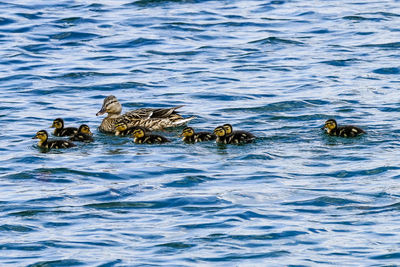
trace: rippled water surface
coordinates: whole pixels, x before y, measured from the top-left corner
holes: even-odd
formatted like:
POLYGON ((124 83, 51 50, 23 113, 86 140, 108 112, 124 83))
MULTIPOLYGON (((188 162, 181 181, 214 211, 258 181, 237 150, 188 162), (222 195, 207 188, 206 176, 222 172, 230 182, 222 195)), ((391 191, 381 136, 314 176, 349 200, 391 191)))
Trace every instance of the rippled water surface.
POLYGON ((15 1, 0 2, 0 130, 0 266, 7 266, 214 266, 276 266, 285 265, 308 266, 370 266, 397 265, 400 260, 400 196, 399 191, 400 121, 399 80, 400 68, 400 1, 240 1, 173 0, 103 1, 15 1), (230 123, 236 128, 250 131, 258 137, 255 144, 219 146, 212 142, 190 145, 182 143, 178 136, 182 128, 162 132, 173 141, 165 145, 134 145, 132 139, 104 135, 96 130, 103 117, 95 117, 105 96, 116 95, 126 111, 142 107, 169 107, 182 104, 181 115, 198 117, 189 124, 199 130, 211 130, 222 123, 230 123), (38 130, 49 129, 53 119, 63 117, 68 127, 86 123, 93 129, 95 142, 70 149, 43 153, 31 138, 38 130), (336 118, 340 124, 354 124, 366 130, 368 135, 353 139, 328 137, 319 130, 327 118, 336 118))

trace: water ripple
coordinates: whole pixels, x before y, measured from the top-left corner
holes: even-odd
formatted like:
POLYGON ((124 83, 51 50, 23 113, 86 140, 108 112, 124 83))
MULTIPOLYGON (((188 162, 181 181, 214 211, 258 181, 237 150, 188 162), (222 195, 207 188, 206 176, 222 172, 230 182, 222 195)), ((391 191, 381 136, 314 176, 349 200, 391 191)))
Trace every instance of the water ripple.
POLYGON ((0 202, 1 266, 168 266, 219 265, 252 266, 272 265, 305 266, 316 265, 359 266, 398 265, 399 255, 394 249, 398 246, 399 179, 398 148, 400 144, 398 89, 400 68, 398 62, 400 10, 396 1, 336 1, 304 2, 298 1, 120 0, 99 3, 49 0, 32 3, 17 0, 0 3, 3 12, 0 18, 1 67, 0 138, 0 202), (135 145, 131 139, 102 134, 97 128, 104 116, 96 117, 105 97, 112 94, 120 100, 124 112, 139 108, 184 105, 179 111, 184 116, 197 116, 189 125, 200 131, 212 131, 216 126, 229 123, 237 130, 249 131, 256 135, 256 143, 243 145, 217 145, 213 142, 184 144, 179 137, 183 127, 157 132, 173 140, 167 145, 135 145), (40 128, 52 132, 51 122, 61 116, 69 127, 86 123, 91 127, 95 141, 67 150, 41 151, 32 137, 40 128), (335 118, 340 125, 357 125, 368 133, 360 138, 349 139, 326 136, 320 128, 328 118, 335 118))

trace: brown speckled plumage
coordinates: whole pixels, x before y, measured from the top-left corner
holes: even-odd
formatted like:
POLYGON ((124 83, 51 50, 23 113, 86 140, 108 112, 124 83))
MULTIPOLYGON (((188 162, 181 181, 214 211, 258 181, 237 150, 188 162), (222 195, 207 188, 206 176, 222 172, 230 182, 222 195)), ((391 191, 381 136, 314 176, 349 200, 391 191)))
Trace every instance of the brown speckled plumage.
POLYGON ((195 117, 184 118, 175 111, 182 106, 178 106, 170 108, 160 109, 143 108, 131 111, 121 115, 122 107, 115 96, 110 95, 104 99, 102 109, 96 115, 101 115, 108 112, 107 117, 102 122, 99 128, 100 131, 108 133, 115 133, 115 123, 124 122, 128 125, 128 128, 139 126, 144 127, 150 131, 159 130, 166 128, 179 126, 184 124, 195 118, 195 117))

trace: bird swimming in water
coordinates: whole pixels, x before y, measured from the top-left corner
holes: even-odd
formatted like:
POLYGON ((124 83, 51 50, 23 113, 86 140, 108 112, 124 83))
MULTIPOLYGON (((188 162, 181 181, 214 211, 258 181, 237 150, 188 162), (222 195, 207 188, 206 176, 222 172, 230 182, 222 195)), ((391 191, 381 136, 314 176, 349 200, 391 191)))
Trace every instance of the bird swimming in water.
POLYGON ((216 138, 215 134, 207 132, 195 132, 193 128, 191 127, 188 127, 184 128, 180 136, 183 136, 182 141, 186 142, 187 143, 193 143, 206 141, 215 140, 216 138))
POLYGON ((244 131, 232 131, 232 126, 229 124, 224 124, 226 125, 215 127, 214 133, 217 137, 216 141, 217 143, 226 144, 237 144, 250 143, 254 141, 256 137, 252 134, 248 132, 244 131))
POLYGON ((355 137, 365 133, 365 131, 358 127, 350 125, 340 126, 338 126, 336 120, 332 119, 330 119, 326 121, 324 125, 321 129, 325 131, 328 135, 332 136, 347 137, 355 137))
POLYGON ((146 130, 142 127, 138 127, 138 129, 134 130, 133 134, 134 138, 134 142, 137 144, 160 144, 168 142, 170 142, 170 140, 160 135, 151 134, 146 132, 146 130))
POLYGON ((38 145, 40 148, 49 149, 55 149, 68 148, 75 147, 75 144, 67 140, 48 140, 48 134, 46 130, 41 130, 36 133, 36 135, 31 139, 39 139, 38 145))
POLYGON ((64 127, 64 121, 62 118, 58 118, 54 120, 52 125, 51 128, 55 128, 54 132, 52 133, 56 136, 61 137, 66 136, 70 136, 78 132, 78 128, 74 127, 64 127))
MULTIPOLYGON (((117 122, 115 125, 115 135, 118 136, 129 136, 133 134, 134 130, 138 129, 141 126, 138 126, 128 127, 127 123, 120 121, 122 122, 117 122)), ((147 129, 146 130, 147 132, 147 129)))
POLYGON ((94 140, 92 136, 92 132, 90 130, 89 126, 85 124, 83 124, 78 128, 78 132, 73 135, 68 139, 72 141, 89 142, 93 142, 94 140))
POLYGON ((143 108, 131 111, 121 115, 122 109, 121 105, 115 96, 111 95, 105 98, 101 110, 95 115, 98 116, 107 113, 107 117, 103 119, 102 123, 99 127, 99 130, 106 133, 115 133, 115 127, 116 123, 123 122, 127 124, 128 128, 136 126, 143 127, 151 131, 165 129, 163 128, 175 127, 183 125, 195 118, 194 116, 185 118, 178 114, 176 110, 183 106, 178 106, 170 108, 143 108))

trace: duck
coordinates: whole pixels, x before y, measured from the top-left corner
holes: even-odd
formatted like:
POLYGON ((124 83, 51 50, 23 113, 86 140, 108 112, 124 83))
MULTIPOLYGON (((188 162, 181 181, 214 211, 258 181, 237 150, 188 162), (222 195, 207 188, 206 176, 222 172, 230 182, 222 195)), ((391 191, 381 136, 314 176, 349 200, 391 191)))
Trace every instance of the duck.
POLYGON ((89 126, 85 124, 83 124, 78 128, 78 132, 73 135, 68 139, 71 141, 89 142, 93 142, 94 140, 92 136, 92 132, 90 130, 89 126))
POLYGON ((99 127, 99 131, 106 133, 115 133, 115 123, 124 122, 130 127, 137 126, 143 127, 151 131, 157 130, 161 130, 165 128, 181 126, 194 119, 195 116, 184 118, 175 111, 183 106, 177 106, 170 108, 144 108, 133 110, 121 115, 122 110, 122 106, 114 95, 110 95, 104 99, 102 107, 96 116, 100 116, 107 112, 107 117, 103 119, 102 123, 99 127))
POLYGON ((233 128, 231 124, 225 124, 222 126, 225 130, 226 134, 230 141, 230 143, 249 143, 254 141, 255 137, 252 133, 246 131, 240 130, 233 131, 233 128))
POLYGON ((216 141, 217 143, 224 144, 235 144, 250 143, 254 141, 255 137, 254 135, 248 132, 244 131, 232 131, 232 126, 229 124, 224 124, 226 125, 216 127, 214 130, 214 134, 217 136, 216 141))
POLYGON ((160 144, 170 142, 170 140, 160 135, 150 134, 146 132, 145 128, 141 127, 138 127, 133 133, 134 138, 134 142, 137 144, 145 144, 143 143, 150 144, 160 144))
POLYGON ((68 127, 64 128, 64 120, 61 118, 56 118, 53 122, 51 128, 55 128, 53 135, 60 137, 69 136, 70 136, 78 132, 78 129, 75 127, 68 127))
MULTIPOLYGON (((117 122, 115 125, 115 136, 129 136, 133 134, 134 130, 138 129, 140 127, 138 126, 128 127, 127 123, 122 121, 121 122, 117 122)), ((145 129, 146 132, 149 130, 145 129)))
POLYGON ((182 134, 179 136, 183 136, 182 141, 183 141, 187 143, 193 143, 207 141, 214 140, 216 139, 216 135, 212 133, 206 132, 195 132, 193 128, 191 127, 187 127, 182 130, 182 134))
POLYGON ((358 127, 350 125, 340 126, 339 127, 335 119, 329 119, 325 122, 324 126, 321 129, 326 131, 324 132, 331 136, 346 137, 355 137, 366 133, 365 131, 358 127))
POLYGON ((39 139, 38 145, 40 148, 49 149, 54 149, 69 148, 77 146, 73 143, 67 140, 48 140, 48 134, 46 130, 41 130, 36 133, 36 135, 31 139, 39 139))

